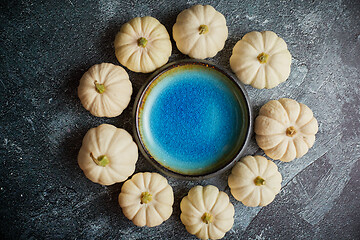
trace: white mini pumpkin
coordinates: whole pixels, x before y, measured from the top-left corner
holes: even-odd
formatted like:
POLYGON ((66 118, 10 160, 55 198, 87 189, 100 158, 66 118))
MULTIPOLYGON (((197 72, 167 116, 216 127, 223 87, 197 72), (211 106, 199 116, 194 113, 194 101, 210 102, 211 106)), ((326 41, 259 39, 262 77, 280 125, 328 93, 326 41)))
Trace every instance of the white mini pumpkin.
POLYGON ((230 201, 228 196, 225 192, 219 191, 217 187, 210 185, 204 187, 200 186, 195 186, 189 191, 188 195, 183 198, 180 204, 181 212, 180 217, 188 232, 202 239, 220 239, 232 228, 234 221, 234 208, 230 201))
POLYGON ((173 37, 176 42, 177 48, 184 54, 188 55, 193 58, 203 59, 215 56, 219 51, 223 49, 226 40, 228 36, 228 30, 225 17, 219 12, 209 5, 195 5, 188 9, 182 11, 177 17, 176 22, 173 27, 173 37))
POLYGON ((272 88, 285 81, 289 77, 291 62, 291 55, 287 48, 287 45, 284 40, 271 31, 258 32, 254 31, 246 34, 242 39, 238 41, 234 47, 230 62, 231 69, 244 84, 249 84, 254 87, 260 89, 266 88, 268 89, 272 88))
POLYGON ((313 145, 315 140, 315 135, 318 130, 318 121, 313 117, 313 113, 309 107, 292 99, 283 98, 278 100, 272 100, 262 106, 259 112, 259 116, 256 118, 254 130, 256 134, 256 141, 260 148, 263 149, 266 155, 273 159, 287 162, 291 161, 295 158, 299 158, 306 154, 313 145))
POLYGON ((96 183, 104 185, 109 185, 126 180, 129 176, 133 174, 138 157, 138 149, 130 134, 126 130, 117 128, 115 126, 108 124, 103 124, 95 128, 90 129, 86 134, 83 140, 78 156, 78 164, 83 171, 87 178, 96 183))
POLYGON ((128 106, 132 92, 132 85, 126 72, 122 67, 109 63, 103 63, 92 66, 82 77, 78 89, 78 95, 84 108, 88 110, 92 115, 99 117, 115 117, 121 114, 124 109, 128 106))
POLYGON ((120 63, 132 71, 147 73, 153 71, 167 63, 172 51, 172 47, 169 35, 165 27, 156 19, 147 15, 146 17, 137 17, 124 24, 119 32, 116 36, 114 44, 116 57, 120 63))
POLYGON ((278 194, 281 188, 282 177, 276 164, 262 156, 256 155, 258 156, 247 156, 243 158, 233 167, 232 172, 228 179, 228 184, 235 199, 242 202, 245 205, 251 207, 262 206, 266 206, 274 200, 276 194, 278 194))
POLYGON ((119 203, 125 216, 137 226, 144 226, 153 227, 159 225, 170 217, 173 211, 172 207, 174 200, 172 188, 164 177, 157 173, 144 172, 146 173, 138 173, 124 183, 122 187, 121 192, 119 195, 119 203))

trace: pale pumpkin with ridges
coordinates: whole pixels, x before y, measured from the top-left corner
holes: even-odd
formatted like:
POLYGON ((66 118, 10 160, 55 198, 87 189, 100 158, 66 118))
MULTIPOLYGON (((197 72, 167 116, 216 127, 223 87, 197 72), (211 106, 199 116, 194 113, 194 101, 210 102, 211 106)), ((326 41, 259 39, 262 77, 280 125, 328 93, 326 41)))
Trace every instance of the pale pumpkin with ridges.
POLYGON ((124 24, 116 36, 114 43, 116 57, 120 63, 132 71, 146 73, 153 71, 167 63, 172 51, 172 47, 169 34, 164 26, 156 19, 149 16, 137 17, 124 24))
POLYGON ((103 124, 95 128, 90 129, 86 134, 83 140, 78 156, 78 164, 83 171, 87 178, 96 183, 104 185, 110 185, 119 182, 125 181, 135 171, 135 167, 138 157, 138 148, 131 136, 126 130, 118 128, 109 124, 103 124))
POLYGON ((204 187, 200 186, 196 186, 189 190, 188 195, 183 198, 180 204, 181 212, 180 218, 189 233, 195 235, 201 239, 218 239, 223 238, 226 233, 232 228, 234 221, 234 208, 230 201, 228 196, 225 192, 219 191, 217 187, 210 185, 204 187))
POLYGON ((225 42, 228 36, 228 30, 225 17, 219 12, 209 5, 195 5, 188 9, 182 11, 177 17, 176 22, 173 27, 173 37, 179 50, 184 54, 188 55, 192 58, 203 59, 213 57, 221 50, 224 48, 225 42))
POLYGON ((310 108, 303 104, 291 99, 285 98, 277 100, 272 100, 261 107, 259 114, 255 121, 255 126, 254 130, 256 134, 256 141, 260 148, 263 149, 266 155, 275 160, 280 160, 286 162, 292 161, 293 159, 303 157, 313 145, 315 141, 315 135, 318 130, 318 123, 310 108))
POLYGON ((153 227, 159 225, 170 217, 173 211, 172 206, 174 201, 173 190, 164 177, 157 173, 144 172, 146 173, 138 173, 124 183, 122 187, 121 192, 119 195, 119 203, 125 216, 137 226, 144 226, 153 227))
POLYGON ((272 202, 281 189, 281 185, 282 177, 278 170, 276 164, 262 156, 256 155, 258 156, 247 156, 243 158, 234 166, 228 179, 228 183, 231 192, 235 199, 242 202, 245 205, 250 207, 265 206, 272 202))
POLYGON ((240 40, 236 44, 233 49, 232 55, 230 58, 230 65, 233 72, 235 73, 239 80, 245 84, 249 84, 254 87, 260 89, 266 88, 269 89, 275 87, 279 84, 287 80, 290 74, 291 64, 291 55, 287 48, 287 45, 284 40, 271 31, 258 32, 254 31, 249 33, 248 33, 240 40))
POLYGON ((93 66, 82 76, 78 90, 78 95, 84 108, 88 110, 93 115, 99 117, 115 117, 121 114, 128 105, 130 101, 132 93, 132 85, 126 72, 122 67, 109 63, 103 63, 101 64, 97 64, 93 66))

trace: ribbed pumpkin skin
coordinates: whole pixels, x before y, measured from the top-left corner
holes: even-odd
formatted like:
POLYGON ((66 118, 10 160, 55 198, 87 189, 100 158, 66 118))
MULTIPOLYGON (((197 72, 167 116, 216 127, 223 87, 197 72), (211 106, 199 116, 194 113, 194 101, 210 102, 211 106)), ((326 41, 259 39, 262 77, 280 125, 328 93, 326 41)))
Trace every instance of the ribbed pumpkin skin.
POLYGON ((127 131, 108 124, 103 124, 95 128, 90 129, 86 134, 83 140, 78 156, 78 164, 83 171, 87 178, 96 183, 104 185, 111 185, 115 183, 125 181, 135 171, 135 167, 138 157, 138 148, 131 136, 127 131), (96 164, 90 154, 92 154, 96 158, 103 155, 107 156, 109 160, 109 164, 104 167, 96 164))
POLYGON ((169 34, 164 26, 156 19, 147 15, 146 17, 137 17, 124 24, 116 36, 114 43, 115 51, 116 56, 119 62, 130 70, 136 72, 148 73, 153 71, 167 63, 172 51, 172 47, 169 34), (141 38, 145 38, 147 42, 145 47, 139 46, 138 41, 141 38))
POLYGON ((242 39, 237 42, 233 49, 232 55, 230 58, 230 65, 233 72, 235 73, 239 80, 245 84, 249 84, 254 87, 260 89, 266 88, 269 89, 275 87, 279 84, 287 80, 289 76, 291 68, 291 55, 287 48, 287 45, 283 39, 279 37, 273 32, 269 31, 259 32, 254 31, 246 34, 242 39), (258 56, 263 53, 269 55, 265 63, 260 63, 258 56))
POLYGON ((266 206, 274 200, 276 194, 278 194, 281 188, 282 177, 278 170, 276 164, 262 156, 256 155, 258 156, 247 156, 243 158, 233 167, 232 172, 228 180, 228 184, 235 199, 242 202, 245 205, 251 207, 262 206, 266 206), (256 185, 255 181, 258 176, 265 180, 264 185, 256 185))
POLYGON ((210 185, 204 187, 200 186, 196 186, 189 190, 188 195, 183 198, 180 204, 181 212, 180 217, 188 232, 196 236, 201 239, 220 239, 232 228, 234 221, 234 208, 230 201, 228 196, 225 192, 219 191, 217 187, 210 185), (212 216, 212 223, 205 223, 202 218, 206 212, 212 216))
POLYGON ((221 50, 224 48, 225 42, 228 36, 228 30, 225 17, 219 12, 209 5, 196 5, 181 12, 177 17, 176 22, 173 27, 173 37, 176 42, 177 48, 184 54, 188 55, 192 58, 203 59, 213 57, 221 50), (199 29, 201 25, 206 25, 208 28, 208 32, 203 34, 199 34, 199 29))
POLYGON ((138 173, 124 183, 122 187, 121 192, 119 195, 119 203, 125 216, 137 226, 144 226, 153 227, 159 225, 170 217, 173 211, 172 207, 174 200, 173 192, 172 188, 164 177, 157 173, 144 172, 146 173, 138 173), (147 203, 141 203, 141 197, 144 192, 150 193, 152 196, 152 200, 147 203))
POLYGON ((78 95, 84 108, 88 110, 93 115, 99 117, 115 117, 121 114, 128 105, 132 94, 132 85, 126 72, 122 67, 109 63, 103 63, 92 66, 82 77, 78 89, 78 95), (99 93, 96 89, 96 84, 103 84, 105 89, 103 93, 99 93))
POLYGON ((309 107, 292 99, 283 98, 278 100, 272 100, 261 107, 259 115, 255 120, 255 126, 254 130, 256 134, 256 141, 260 148, 263 149, 266 155, 275 160, 280 160, 286 162, 292 161, 293 159, 303 157, 313 145, 315 141, 315 135, 318 130, 318 121, 313 117, 313 113, 309 107), (293 130, 292 136, 289 136, 289 129, 293 130))

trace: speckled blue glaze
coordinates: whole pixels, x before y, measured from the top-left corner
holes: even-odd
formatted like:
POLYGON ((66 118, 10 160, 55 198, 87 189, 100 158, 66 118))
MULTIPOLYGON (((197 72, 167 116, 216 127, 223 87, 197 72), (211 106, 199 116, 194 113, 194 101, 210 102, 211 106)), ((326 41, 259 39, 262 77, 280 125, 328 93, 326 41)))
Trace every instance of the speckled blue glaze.
POLYGON ((201 174, 213 169, 227 161, 238 144, 243 126, 243 111, 236 92, 236 86, 226 76, 212 68, 199 65, 195 66, 181 66, 167 72, 156 81, 148 92, 140 117, 140 133, 143 141, 148 151, 160 164, 173 171, 184 174, 201 174))

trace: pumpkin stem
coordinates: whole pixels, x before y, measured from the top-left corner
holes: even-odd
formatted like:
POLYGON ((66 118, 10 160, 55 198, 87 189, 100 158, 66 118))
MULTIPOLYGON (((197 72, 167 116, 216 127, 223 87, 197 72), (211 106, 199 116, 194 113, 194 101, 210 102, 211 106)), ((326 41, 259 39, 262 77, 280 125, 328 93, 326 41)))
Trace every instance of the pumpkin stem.
POLYGON ((95 163, 99 166, 105 167, 105 166, 109 164, 110 161, 109 160, 107 156, 106 155, 102 155, 97 158, 96 159, 91 151, 90 156, 95 163))
POLYGON ((142 192, 141 197, 141 204, 146 204, 152 201, 152 195, 148 192, 142 192))
POLYGON ((137 42, 139 47, 141 47, 145 48, 147 44, 147 42, 148 42, 146 38, 142 37, 138 39, 137 42))
POLYGON ((204 223, 208 224, 212 222, 213 222, 213 216, 209 213, 205 212, 202 217, 203 218, 201 218, 204 223))
POLYGON ((257 57, 257 58, 261 64, 263 64, 267 62, 269 55, 263 52, 264 53, 259 54, 257 57))
POLYGON ((208 26, 206 25, 200 25, 199 30, 199 35, 208 33, 209 31, 208 26))
POLYGON ((296 129, 292 126, 290 126, 290 127, 286 129, 286 135, 290 137, 292 137, 297 133, 296 129))
POLYGON ((266 183, 266 181, 262 178, 259 176, 255 178, 254 181, 255 185, 258 186, 265 185, 266 183))
POLYGON ((96 82, 98 81, 96 81, 94 82, 96 91, 101 94, 105 91, 105 87, 104 84, 100 84, 96 82))

